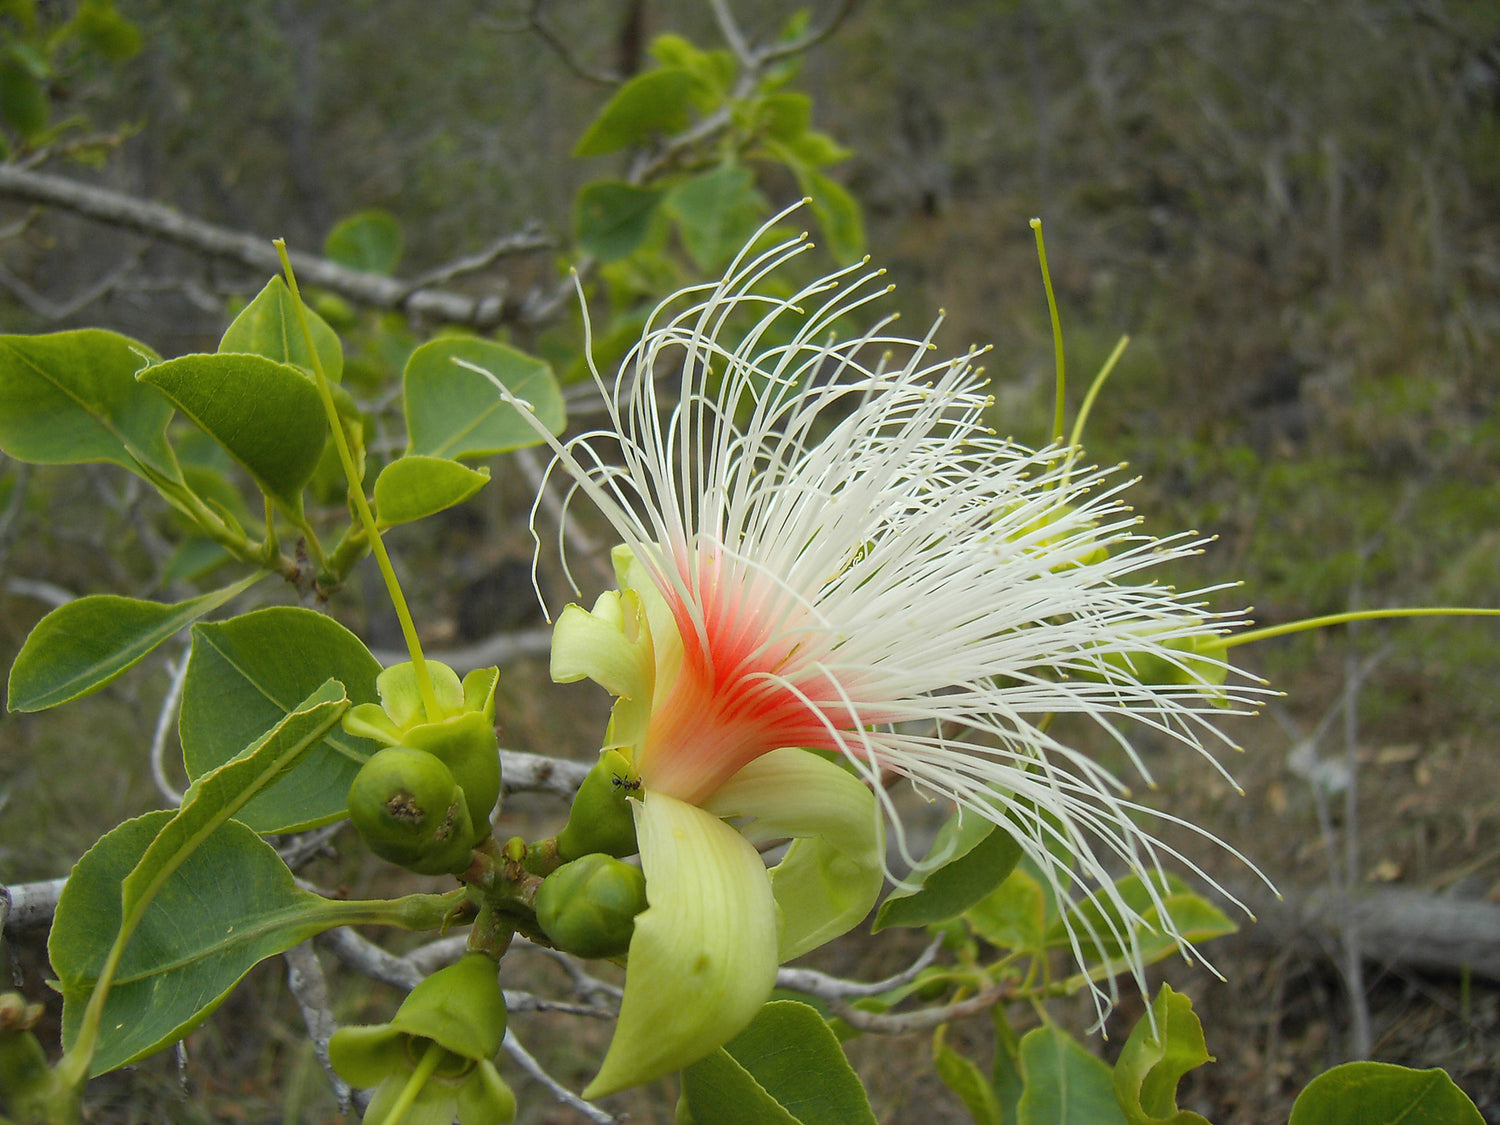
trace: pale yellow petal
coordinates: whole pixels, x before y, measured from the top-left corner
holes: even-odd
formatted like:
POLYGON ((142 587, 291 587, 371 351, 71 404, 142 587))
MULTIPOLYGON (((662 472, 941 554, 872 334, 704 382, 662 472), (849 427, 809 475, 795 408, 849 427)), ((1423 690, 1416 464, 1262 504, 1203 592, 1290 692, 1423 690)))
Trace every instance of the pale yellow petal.
POLYGON ((742 830, 754 841, 788 836, 795 839, 782 861, 770 873, 770 881, 784 920, 778 959, 786 962, 843 934, 860 922, 873 906, 883 886, 884 825, 872 793, 859 779, 830 761, 803 749, 778 749, 744 766, 704 806, 718 816, 751 818, 742 830))
POLYGON ((777 909, 761 857, 742 835, 708 812, 670 797, 648 792, 635 805, 637 831, 647 883, 648 909, 638 916, 630 947, 625 989, 617 1029, 600 1070, 583 1095, 595 1097, 669 1074, 705 1056, 744 1029, 769 997, 775 980, 778 936, 777 909))

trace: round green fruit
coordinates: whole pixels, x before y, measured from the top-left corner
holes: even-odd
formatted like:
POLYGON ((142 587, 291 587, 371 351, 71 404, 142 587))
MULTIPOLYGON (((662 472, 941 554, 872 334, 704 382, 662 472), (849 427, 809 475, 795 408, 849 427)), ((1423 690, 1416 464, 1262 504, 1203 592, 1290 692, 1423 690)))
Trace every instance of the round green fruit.
POLYGON ((373 852, 385 859, 422 874, 458 873, 469 865, 473 839, 472 824, 462 788, 455 781, 450 770, 435 755, 403 746, 393 746, 376 752, 356 774, 349 796, 349 816, 373 852))

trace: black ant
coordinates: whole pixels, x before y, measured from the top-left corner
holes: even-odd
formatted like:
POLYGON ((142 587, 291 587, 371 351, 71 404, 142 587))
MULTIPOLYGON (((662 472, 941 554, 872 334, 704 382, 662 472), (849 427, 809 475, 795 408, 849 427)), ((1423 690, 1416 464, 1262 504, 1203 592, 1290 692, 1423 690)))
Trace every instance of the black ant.
POLYGON ((638 778, 633 779, 620 776, 621 775, 612 775, 611 781, 614 788, 627 791, 635 791, 640 789, 642 784, 638 778))

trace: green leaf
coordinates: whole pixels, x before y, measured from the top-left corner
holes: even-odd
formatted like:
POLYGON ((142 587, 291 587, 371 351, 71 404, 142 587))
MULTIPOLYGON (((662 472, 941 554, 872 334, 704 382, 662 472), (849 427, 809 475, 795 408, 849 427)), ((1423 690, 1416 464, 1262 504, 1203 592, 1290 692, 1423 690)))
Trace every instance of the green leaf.
POLYGON ((1080 902, 1049 928, 1044 942, 1048 948, 1070 948, 1069 925, 1077 939, 1085 962, 1097 962, 1101 966, 1093 975, 1103 972, 1103 967, 1129 959, 1147 966, 1178 952, 1178 941, 1169 935, 1162 919, 1163 910, 1180 937, 1195 944, 1234 932, 1237 927, 1221 910, 1189 889, 1181 879, 1170 875, 1158 888, 1161 906, 1155 905, 1144 881, 1137 875, 1129 875, 1114 885, 1124 902, 1141 917, 1139 922, 1127 927, 1118 906, 1101 897, 1080 902))
POLYGON ((876 1125, 863 1089, 834 1035, 815 1008, 797 1001, 781 1000, 768 1002, 748 1027, 724 1047, 683 1070, 683 1091, 696 1125, 876 1125))
POLYGON ((801 188, 811 200, 811 205, 827 240, 830 253, 838 262, 851 262, 864 255, 865 240, 862 215, 858 204, 850 193, 834 180, 810 167, 798 165, 794 168, 801 188))
MULTIPOLYGON (((152 1052, 179 1038, 207 1016, 254 964, 344 920, 320 897, 300 889, 276 852, 247 827, 230 819, 186 855, 144 910, 121 959, 103 1009, 99 1041, 89 1073, 103 1073, 152 1052)), ((78 1038, 81 1016, 122 923, 121 886, 174 815, 166 809, 123 823, 96 843, 76 865, 59 900, 48 951, 64 997, 63 1043, 70 1047, 78 1038)))
POLYGON ((731 1057, 724 1048, 720 1048, 682 1072, 683 1098, 689 1108, 691 1125, 800 1125, 795 1118, 755 1081, 754 1077, 731 1057))
POLYGON ((399 223, 389 212, 379 209, 369 209, 354 213, 336 224, 325 239, 324 255, 334 261, 349 268, 387 276, 393 275, 402 253, 403 237, 399 223))
MULTIPOLYGON (((339 679, 353 703, 378 702, 375 680, 381 668, 358 638, 328 617, 298 607, 270 607, 224 621, 194 626, 192 650, 184 684, 179 730, 188 777, 195 780, 230 760, 262 733, 279 723, 328 677, 339 679)), ((333 729, 284 777, 258 794, 237 816, 258 832, 289 832, 333 821, 346 815, 348 790, 359 768, 378 745, 333 729)))
POLYGON ((573 155, 579 157, 601 155, 684 130, 690 122, 690 106, 697 82, 689 70, 676 67, 664 67, 639 74, 622 85, 605 105, 574 148, 573 155))
POLYGON ((0 115, 25 141, 38 137, 46 128, 50 114, 50 106, 45 86, 22 61, 10 55, 0 59, 0 115))
POLYGON ((49 953, 63 991, 63 1043, 71 1047, 80 1037, 84 1006, 108 969, 116 946, 123 950, 105 998, 91 1073, 100 1074, 161 1048, 196 1026, 255 964, 327 928, 323 899, 298 888, 282 859, 242 823, 229 819, 248 797, 286 769, 339 720, 350 704, 338 682, 329 681, 229 764, 192 784, 176 813, 130 820, 92 847, 70 877, 59 904, 49 953), (99 879, 95 864, 109 864, 108 879, 99 879))
POLYGON ((993 891, 1013 871, 1023 852, 1011 835, 971 810, 951 816, 939 832, 927 856, 909 874, 906 881, 914 886, 897 888, 882 903, 872 928, 873 933, 891 926, 922 926, 950 919, 964 912, 993 891))
POLYGON ((754 106, 757 123, 769 138, 784 142, 791 142, 810 129, 812 100, 808 95, 795 92, 781 92, 762 97, 754 106))
POLYGON ((754 186, 754 176, 748 168, 726 163, 715 170, 677 184, 666 197, 663 208, 677 220, 684 244, 695 263, 703 270, 715 270, 726 264, 753 234, 767 208, 766 200, 754 186))
POLYGON ((627 257, 645 241, 662 194, 659 190, 639 187, 623 182, 606 180, 587 184, 580 190, 575 205, 575 230, 579 248, 605 263, 627 257))
POLYGON ((1469 1125, 1483 1125, 1484 1119, 1472 1101, 1441 1068, 1417 1070, 1386 1063, 1353 1062, 1340 1065, 1316 1077, 1299 1095, 1292 1108, 1288 1125, 1469 1125))
POLYGON ((490 373, 517 398, 530 404, 537 419, 553 434, 560 433, 566 421, 562 396, 548 363, 503 344, 478 338, 454 336, 438 338, 416 349, 407 362, 404 375, 405 410, 408 429, 408 453, 447 458, 484 457, 537 444, 542 440, 529 422, 501 398, 493 382, 483 374, 459 365, 458 359, 490 373))
POLYGON ((174 634, 236 596, 264 575, 255 574, 226 588, 171 605, 112 595, 96 595, 76 599, 49 612, 33 629, 17 657, 10 674, 7 705, 13 711, 38 711, 81 697, 107 685, 174 634))
POLYGON ((110 0, 85 0, 62 30, 72 32, 91 50, 112 62, 122 62, 136 55, 142 47, 142 36, 138 28, 119 14, 110 0))
POLYGON ((1018 1118, 1018 1105, 1026 1084, 1021 1066, 1019 1041, 1006 1016, 1004 1004, 995 1004, 990 1010, 995 1046, 991 1081, 997 1100, 1003 1125, 1016 1125, 1018 1118))
POLYGON ((700 114, 710 113, 721 104, 731 91, 738 69, 734 56, 727 49, 701 50, 681 36, 668 33, 653 38, 649 53, 663 66, 685 69, 693 75, 695 82, 693 104, 700 114))
POLYGON ((1110 1069, 1064 1032, 1054 1026, 1043 1026, 1028 1032, 1020 1042, 1020 1059, 1025 1088, 1017 1106, 1017 1125, 1128 1125, 1115 1096, 1110 1069))
POLYGON ((456 461, 419 455, 408 455, 388 464, 378 477, 374 487, 376 513, 381 528, 421 519, 467 500, 490 480, 490 471, 486 465, 476 471, 456 461))
POLYGON ((962 1101, 977 1125, 1004 1125, 1004 1118, 994 1089, 976 1064, 947 1046, 945 1040, 946 1024, 935 1031, 933 1043, 934 1062, 939 1077, 962 1101))
POLYGON ((152 366, 140 373, 139 380, 156 387, 229 452, 251 474, 260 489, 298 519, 302 512, 301 492, 316 468, 329 431, 325 412, 313 381, 297 368, 256 354, 221 353, 187 355, 152 366))
POLYGON ((1045 947, 1044 937, 1046 930, 1046 894, 1040 883, 1025 869, 1018 866, 997 889, 965 912, 965 917, 975 932, 999 949, 1018 952, 1037 952, 1045 947))
POLYGON ((1181 1078, 1190 1071, 1215 1059, 1207 1051, 1202 1028, 1188 997, 1177 993, 1164 983, 1152 1005, 1150 1017, 1142 1017, 1136 1024, 1117 1061, 1113 1077, 1115 1095, 1130 1125, 1209 1125, 1208 1120, 1196 1113, 1176 1108, 1176 1091, 1181 1078))
MULTIPOLYGON (((222 337, 216 352, 223 354, 253 354, 312 373, 312 360, 296 317, 295 301, 281 276, 273 276, 263 289, 236 317, 222 337)), ((307 309, 309 325, 318 357, 329 380, 336 383, 342 378, 343 352, 337 333, 313 310, 307 309)))
POLYGON ((135 375, 155 353, 125 336, 94 328, 36 336, 0 336, 0 450, 22 461, 51 464, 109 461, 136 472, 138 461, 175 480, 177 474, 176 461, 164 436, 173 408, 161 395, 137 382, 135 375))

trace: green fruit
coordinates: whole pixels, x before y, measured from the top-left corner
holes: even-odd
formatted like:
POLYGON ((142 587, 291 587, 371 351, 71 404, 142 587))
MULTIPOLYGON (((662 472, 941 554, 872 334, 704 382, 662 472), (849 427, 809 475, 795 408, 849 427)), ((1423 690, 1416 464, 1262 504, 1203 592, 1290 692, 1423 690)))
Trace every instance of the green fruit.
POLYGON ((368 760, 356 776, 349 794, 349 816, 372 851, 381 857, 421 874, 459 873, 469 865, 474 836, 465 794, 443 762, 429 753, 397 745, 379 751, 368 760))
POLYGON ((497 738, 492 719, 481 712, 469 711, 435 723, 416 725, 407 730, 404 737, 406 744, 431 754, 445 764, 464 793, 470 822, 475 831, 470 843, 476 843, 490 833, 490 816, 501 791, 501 772, 497 738))
POLYGON ((633 934, 635 916, 647 906, 645 880, 639 869, 606 855, 595 853, 563 865, 541 882, 536 895, 536 911, 539 925, 558 949, 587 958, 615 957, 626 952, 633 934))

